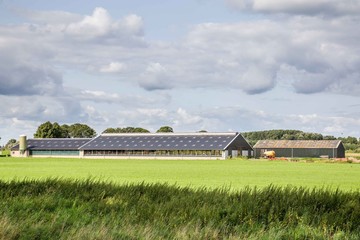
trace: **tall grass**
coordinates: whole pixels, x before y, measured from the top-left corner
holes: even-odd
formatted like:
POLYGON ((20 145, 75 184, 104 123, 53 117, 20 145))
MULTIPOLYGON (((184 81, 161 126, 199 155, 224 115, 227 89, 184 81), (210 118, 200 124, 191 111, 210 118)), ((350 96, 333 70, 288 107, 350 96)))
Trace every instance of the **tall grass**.
POLYGON ((194 189, 158 184, 130 184, 121 186, 90 180, 82 181, 50 180, 36 181, 32 180, 0 182, 0 239, 176 239, 330 239, 360 239, 360 192, 346 192, 321 189, 313 189, 269 186, 261 189, 247 188, 237 192, 230 192, 225 189, 208 190, 204 188, 194 189))

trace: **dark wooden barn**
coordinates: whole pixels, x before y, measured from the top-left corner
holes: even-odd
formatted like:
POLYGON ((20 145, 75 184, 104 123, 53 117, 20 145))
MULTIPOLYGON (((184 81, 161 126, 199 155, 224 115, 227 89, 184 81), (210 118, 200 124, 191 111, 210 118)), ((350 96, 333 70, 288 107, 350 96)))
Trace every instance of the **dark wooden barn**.
POLYGON ((345 149, 343 143, 339 140, 259 140, 254 147, 254 154, 256 158, 263 157, 265 151, 275 151, 276 157, 299 158, 308 158, 312 157, 317 158, 317 157, 340 158, 345 158, 345 149))

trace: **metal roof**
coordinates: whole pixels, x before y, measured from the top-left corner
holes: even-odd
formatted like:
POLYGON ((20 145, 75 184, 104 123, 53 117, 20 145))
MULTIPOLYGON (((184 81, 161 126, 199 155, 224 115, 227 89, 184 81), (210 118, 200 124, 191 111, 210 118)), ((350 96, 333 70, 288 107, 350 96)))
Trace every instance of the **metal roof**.
POLYGON ((336 148, 341 144, 341 140, 259 140, 254 146, 253 148, 336 148))
POLYGON ((119 133, 121 134, 103 134, 90 141, 80 148, 82 150, 223 150, 240 134, 236 133, 129 133, 125 134, 119 133))
MULTIPOLYGON (((91 140, 90 138, 48 138, 44 139, 38 138, 40 139, 27 139, 27 149, 32 150, 77 150, 83 145, 91 140)), ((10 150, 18 150, 19 148, 19 144, 15 146, 10 150)))

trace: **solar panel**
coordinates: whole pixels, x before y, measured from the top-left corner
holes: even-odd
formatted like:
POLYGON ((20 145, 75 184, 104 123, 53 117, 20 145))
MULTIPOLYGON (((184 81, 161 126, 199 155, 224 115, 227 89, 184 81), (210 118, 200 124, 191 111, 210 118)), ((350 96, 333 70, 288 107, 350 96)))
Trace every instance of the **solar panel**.
MULTIPOLYGON (((73 139, 69 138, 63 139, 28 139, 27 141, 28 149, 33 150, 146 150, 217 150, 223 150, 229 147, 233 149, 236 149, 240 147, 244 149, 251 149, 251 147, 242 136, 235 133, 226 133, 222 134, 218 133, 179 134, 175 133, 163 134, 135 134, 104 134, 92 139, 87 138, 79 139, 73 139)), ((18 150, 19 146, 17 145, 12 149, 18 150)))
POLYGON ((64 138, 62 139, 28 139, 27 142, 28 149, 33 150, 77 150, 83 145, 91 140, 91 139, 87 138, 79 139, 64 138))
POLYGON ((234 133, 229 136, 229 133, 222 134, 215 134, 207 133, 209 134, 188 135, 166 134, 166 137, 162 134, 154 134, 146 136, 146 134, 142 134, 138 136, 131 136, 131 134, 125 134, 101 135, 84 145, 80 150, 223 150, 237 135, 234 133), (118 142, 115 146, 112 142, 118 142))

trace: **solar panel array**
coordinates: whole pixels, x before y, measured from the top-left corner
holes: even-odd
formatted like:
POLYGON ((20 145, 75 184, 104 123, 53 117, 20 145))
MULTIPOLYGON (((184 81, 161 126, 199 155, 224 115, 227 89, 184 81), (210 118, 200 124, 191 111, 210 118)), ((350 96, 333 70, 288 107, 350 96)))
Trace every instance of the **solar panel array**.
MULTIPOLYGON (((68 138, 60 138, 62 139, 56 138, 52 138, 54 139, 28 139, 27 141, 27 145, 28 149, 33 150, 77 150, 83 145, 91 140, 90 138, 81 138, 76 139, 68 138)), ((19 145, 15 146, 16 150, 19 148, 19 145)))
POLYGON ((151 134, 147 135, 145 134, 137 135, 126 134, 124 135, 119 134, 115 135, 101 135, 80 148, 82 150, 223 150, 236 136, 236 134, 225 134, 221 135, 219 134, 213 135, 209 134, 187 135, 165 134, 151 134))

